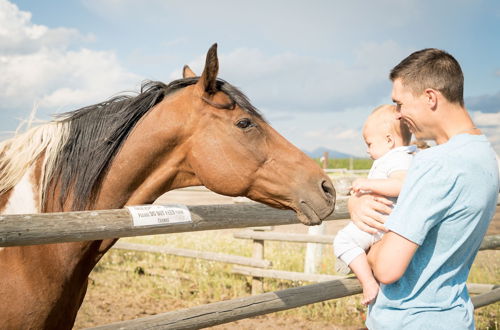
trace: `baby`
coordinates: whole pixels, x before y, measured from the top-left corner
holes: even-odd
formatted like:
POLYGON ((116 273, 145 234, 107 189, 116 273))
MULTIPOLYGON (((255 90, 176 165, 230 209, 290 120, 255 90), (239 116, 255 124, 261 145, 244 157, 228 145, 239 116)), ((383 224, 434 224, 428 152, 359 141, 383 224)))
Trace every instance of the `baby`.
MULTIPOLYGON (((382 195, 389 198, 394 202, 399 194, 413 155, 416 150, 416 146, 408 146, 412 134, 400 120, 396 119, 396 107, 391 105, 382 105, 375 109, 367 119, 363 128, 363 135, 367 148, 367 152, 374 161, 367 179, 358 179, 353 182, 352 193, 356 194, 371 193, 382 195)), ((373 235, 365 232, 358 228, 354 223, 350 222, 346 227, 339 231, 334 240, 334 252, 337 257, 336 272, 347 274, 349 270, 346 265, 352 270, 359 280, 363 289, 363 304, 367 305, 373 302, 378 294, 379 286, 367 261, 366 252, 374 243, 381 239, 383 232, 379 232, 373 235)))

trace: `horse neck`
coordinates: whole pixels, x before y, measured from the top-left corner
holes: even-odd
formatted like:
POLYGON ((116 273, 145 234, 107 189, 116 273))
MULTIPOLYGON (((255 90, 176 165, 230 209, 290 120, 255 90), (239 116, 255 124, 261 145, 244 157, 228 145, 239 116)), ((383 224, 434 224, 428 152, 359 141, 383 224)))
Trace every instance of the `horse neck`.
POLYGON ((187 154, 190 149, 189 130, 186 120, 182 111, 177 111, 165 108, 176 108, 164 100, 146 115, 136 126, 128 137, 112 162, 102 183, 95 207, 97 209, 121 208, 125 205, 134 205, 151 203, 164 193, 173 189, 201 184, 195 175, 187 159, 187 154), (168 121, 164 118, 168 114, 168 121))
MULTIPOLYGON (((109 166, 101 183, 97 198, 90 209, 116 209, 128 205, 151 203, 166 191, 182 187, 200 184, 192 172, 186 160, 186 155, 189 148, 189 135, 183 131, 186 127, 185 120, 177 117, 182 115, 182 111, 165 111, 163 101, 154 108, 138 122, 127 138, 109 166), (168 112, 169 122, 165 125, 158 124, 165 122, 165 118, 161 118, 168 112)), ((67 243, 69 258, 80 258, 85 261, 80 264, 85 266, 85 271, 90 271, 116 240, 106 240, 72 243, 67 243)), ((57 192, 51 197, 46 212, 71 211, 71 191, 68 197, 68 201, 62 209, 58 203, 58 196, 57 192)))

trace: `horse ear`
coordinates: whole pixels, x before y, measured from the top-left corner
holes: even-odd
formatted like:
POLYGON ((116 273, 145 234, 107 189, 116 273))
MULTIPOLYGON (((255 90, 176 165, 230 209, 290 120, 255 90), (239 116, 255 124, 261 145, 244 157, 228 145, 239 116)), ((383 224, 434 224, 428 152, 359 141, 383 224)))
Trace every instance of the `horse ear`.
POLYGON ((196 77, 196 75, 187 64, 183 68, 183 78, 191 78, 196 77))
POLYGON ((219 65, 218 66, 217 47, 216 43, 211 46, 207 53, 205 67, 201 76, 197 84, 203 91, 207 93, 212 94, 216 92, 216 88, 217 76, 219 65))

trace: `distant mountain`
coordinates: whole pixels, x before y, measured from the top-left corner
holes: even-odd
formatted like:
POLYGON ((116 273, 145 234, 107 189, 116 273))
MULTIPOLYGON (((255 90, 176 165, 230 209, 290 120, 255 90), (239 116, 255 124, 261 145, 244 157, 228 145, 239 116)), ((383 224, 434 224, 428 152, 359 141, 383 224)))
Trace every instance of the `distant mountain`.
POLYGON ((352 157, 355 158, 359 158, 359 157, 333 150, 329 149, 325 147, 321 147, 317 148, 312 151, 303 150, 307 155, 313 158, 317 158, 322 157, 324 152, 328 152, 328 157, 331 158, 348 158, 352 157))

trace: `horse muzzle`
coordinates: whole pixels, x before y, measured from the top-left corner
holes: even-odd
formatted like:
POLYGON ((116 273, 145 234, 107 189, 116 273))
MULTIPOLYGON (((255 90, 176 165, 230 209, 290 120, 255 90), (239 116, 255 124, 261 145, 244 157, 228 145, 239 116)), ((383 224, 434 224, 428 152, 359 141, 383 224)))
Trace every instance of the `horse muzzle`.
POLYGON ((294 209, 300 222, 306 225, 318 225, 334 211, 336 198, 336 193, 332 183, 329 179, 322 179, 313 191, 307 190, 301 190, 301 196, 298 200, 298 204, 294 209))

